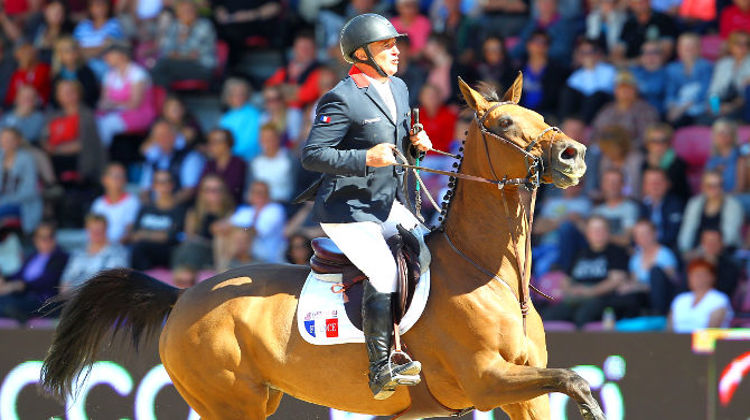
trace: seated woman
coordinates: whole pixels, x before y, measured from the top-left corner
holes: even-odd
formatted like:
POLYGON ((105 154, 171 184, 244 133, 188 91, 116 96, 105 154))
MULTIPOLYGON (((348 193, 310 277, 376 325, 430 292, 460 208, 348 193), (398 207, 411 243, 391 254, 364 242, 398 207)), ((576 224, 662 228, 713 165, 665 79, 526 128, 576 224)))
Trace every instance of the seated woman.
POLYGON ((221 96, 222 102, 227 106, 227 110, 222 116, 219 122, 219 127, 229 130, 234 138, 233 153, 249 162, 253 158, 261 152, 259 140, 259 131, 263 114, 249 101, 252 93, 250 84, 240 78, 230 78, 224 83, 221 96))
POLYGON ((13 73, 10 81, 2 81, 8 85, 8 87, 4 102, 7 107, 15 103, 17 91, 23 86, 32 86, 41 99, 42 104, 46 104, 50 95, 50 74, 51 70, 49 65, 39 61, 37 52, 33 45, 27 41, 22 40, 17 43, 14 54, 17 62, 17 68, 13 73))
MULTIPOLYGON (((91 109, 95 109, 99 99, 100 89, 100 84, 91 68, 84 62, 79 46, 76 40, 70 37, 64 37, 56 42, 53 56, 52 67, 53 74, 52 85, 54 91, 58 83, 64 80, 75 80, 79 82, 82 88, 82 95, 84 103, 91 109)), ((53 97, 51 102, 56 106, 60 106, 53 97)))
POLYGON ((636 197, 640 196, 642 169, 644 160, 643 155, 633 142, 632 137, 625 128, 619 125, 610 125, 602 128, 595 133, 590 151, 586 157, 586 163, 589 170, 585 187, 588 194, 593 197, 598 197, 602 189, 600 182, 604 173, 610 170, 617 170, 623 174, 623 195, 630 197, 636 197))
POLYGON ((41 220, 42 216, 42 198, 37 185, 37 169, 33 155, 26 148, 22 148, 23 138, 20 132, 13 128, 5 127, 0 132, 0 220, 9 217, 21 218, 21 227, 25 233, 32 233, 41 220))
POLYGON ((64 185, 70 185, 89 186, 97 183, 101 175, 106 156, 99 137, 93 112, 81 102, 82 87, 76 80, 62 80, 56 85, 55 97, 61 109, 50 114, 43 131, 43 147, 50 155, 57 179, 64 185))
POLYGON ((103 59, 103 54, 109 45, 115 42, 123 41, 125 37, 119 22, 117 18, 111 16, 111 3, 107 0, 88 0, 88 17, 78 23, 74 30, 73 35, 83 50, 83 56, 87 60, 88 64, 100 79, 104 76, 108 69, 107 63, 103 59))
POLYGON ((729 54, 716 62, 708 92, 710 108, 710 117, 726 117, 734 119, 741 117, 746 100, 744 96, 746 88, 750 83, 750 49, 748 45, 750 41, 750 32, 738 30, 732 33, 727 41, 729 54))
POLYGON ((735 248, 741 245, 741 230, 744 218, 743 210, 739 201, 731 195, 725 194, 722 188, 722 174, 715 171, 705 171, 701 181, 701 194, 695 196, 688 201, 678 236, 678 249, 683 254, 695 249, 698 245, 701 233, 706 230, 719 230, 726 246, 730 248, 735 248))
POLYGON ((25 261, 20 271, 7 279, 0 277, 0 317, 13 318, 23 322, 34 316, 40 316, 38 310, 46 300, 56 295, 61 275, 68 261, 68 255, 57 246, 54 226, 49 223, 41 223, 36 229, 33 236, 34 252, 25 261))
POLYGON ((90 213, 85 217, 85 227, 88 241, 85 249, 74 253, 71 257, 69 263, 62 274, 61 283, 61 294, 69 293, 71 289, 79 286, 100 271, 113 268, 124 267, 128 266, 127 252, 125 248, 119 244, 111 244, 107 237, 107 218, 102 215, 90 213))
POLYGON ((74 27, 67 14, 67 9, 65 3, 61 0, 51 0, 45 6, 42 12, 28 20, 26 26, 25 31, 32 44, 39 50, 41 62, 51 63, 54 48, 57 41, 63 37, 68 36, 73 32, 74 27))
POLYGON ((152 185, 154 198, 151 203, 142 207, 139 212, 133 227, 133 234, 129 237, 132 241, 131 260, 132 267, 137 270, 146 270, 156 267, 168 267, 173 249, 178 242, 178 234, 183 230, 185 215, 184 208, 178 205, 173 192, 175 185, 172 175, 169 171, 160 169, 155 171, 152 185))
POLYGON ((200 125, 196 118, 188 111, 186 106, 182 100, 176 96, 168 96, 162 105, 160 117, 173 125, 183 139, 186 145, 193 147, 200 143, 203 143, 203 136, 200 125))
POLYGON ((172 258, 172 264, 176 266, 189 264, 199 269, 213 268, 214 262, 213 240, 216 223, 232 214, 235 204, 222 179, 216 175, 208 175, 202 179, 198 188, 197 198, 193 207, 188 210, 185 220, 184 238, 182 243, 176 248, 172 258))
POLYGON ((225 129, 214 129, 208 135, 208 141, 206 153, 210 159, 205 164, 201 178, 211 175, 218 175, 223 181, 231 195, 235 204, 241 203, 246 183, 246 175, 248 172, 248 166, 246 161, 232 154, 232 150, 234 143, 234 138, 231 132, 225 129))
POLYGON ((721 172, 723 181, 722 186, 726 193, 744 191, 747 171, 745 159, 742 158, 740 150, 738 146, 737 127, 735 123, 727 119, 721 118, 714 122, 712 129, 712 145, 711 154, 705 166, 705 170, 715 170, 721 172))
POLYGON ((715 266, 703 259, 694 259, 688 266, 688 286, 690 291, 679 294, 671 304, 671 310, 669 315, 668 328, 676 333, 690 333, 698 329, 711 328, 728 328, 733 315, 731 305, 728 297, 713 288, 715 281, 715 266))
POLYGON ((127 132, 147 130, 157 115, 151 99, 151 82, 149 74, 140 66, 131 61, 129 48, 121 44, 116 44, 109 47, 103 55, 110 69, 104 77, 102 84, 102 93, 97 109, 97 123, 100 137, 104 145, 108 147, 112 142, 115 135, 127 132))
POLYGON ((38 146, 39 141, 43 125, 45 120, 44 115, 39 109, 39 97, 36 91, 32 86, 27 85, 23 85, 19 87, 16 95, 13 109, 2 117, 0 124, 1 127, 11 127, 16 129, 22 134, 24 138, 34 146, 38 146))
POLYGON ((159 52, 161 56, 152 71, 154 83, 161 86, 168 86, 173 82, 188 79, 209 81, 216 63, 216 34, 210 21, 199 16, 196 4, 191 0, 176 0, 174 4, 176 19, 167 29, 165 34, 160 38, 159 52))

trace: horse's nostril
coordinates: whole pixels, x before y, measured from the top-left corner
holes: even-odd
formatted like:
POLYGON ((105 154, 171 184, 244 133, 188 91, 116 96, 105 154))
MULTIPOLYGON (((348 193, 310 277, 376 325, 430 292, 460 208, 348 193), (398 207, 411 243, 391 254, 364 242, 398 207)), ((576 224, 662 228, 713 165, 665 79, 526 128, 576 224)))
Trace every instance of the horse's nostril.
POLYGON ((577 151, 575 148, 571 147, 567 147, 561 152, 560 156, 561 160, 570 160, 574 159, 577 155, 577 151))

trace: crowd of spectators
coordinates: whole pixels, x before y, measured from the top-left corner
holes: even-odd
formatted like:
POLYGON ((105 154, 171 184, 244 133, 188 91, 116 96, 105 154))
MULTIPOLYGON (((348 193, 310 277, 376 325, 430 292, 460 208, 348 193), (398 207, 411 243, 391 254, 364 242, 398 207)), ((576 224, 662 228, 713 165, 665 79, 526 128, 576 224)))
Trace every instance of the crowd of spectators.
MULTIPOLYGON (((750 123, 750 1, 578 0, 212 0, 91 0, 84 2, 6 0, 0 15, 0 162, 0 316, 28 318, 32 306, 59 292, 65 293, 100 269, 121 266, 164 272, 173 283, 189 287, 202 275, 253 262, 308 262, 311 238, 321 234, 308 205, 291 202, 317 176, 301 169, 298 156, 312 122, 317 99, 349 71, 338 49, 338 33, 349 17, 368 12, 384 13, 407 38, 397 41, 401 54, 398 74, 410 87, 410 106, 420 108, 422 121, 436 148, 454 150, 472 116, 463 108, 455 79, 507 88, 520 70, 525 77, 521 104, 542 113, 548 121, 589 146, 586 158, 589 170, 582 185, 565 190, 543 189, 534 233, 535 279, 558 277, 558 303, 538 302, 544 318, 574 322, 580 328, 597 321, 611 308, 618 318, 671 314, 670 326, 679 332, 699 326, 728 325, 731 317, 750 310, 742 307, 750 242, 742 227, 750 206, 749 133, 742 127, 750 123), (85 232, 85 242, 77 247, 55 242, 56 231, 85 232), (688 149, 677 142, 679 134, 708 126, 688 149), (219 98, 220 109, 191 106, 193 97, 219 98), (262 73, 268 57, 276 57, 274 68, 262 73)), ((450 158, 428 154, 424 164, 449 170, 450 158)), ((436 197, 447 183, 441 177, 424 177, 436 197)), ((423 210, 428 221, 435 211, 426 201, 423 210)))

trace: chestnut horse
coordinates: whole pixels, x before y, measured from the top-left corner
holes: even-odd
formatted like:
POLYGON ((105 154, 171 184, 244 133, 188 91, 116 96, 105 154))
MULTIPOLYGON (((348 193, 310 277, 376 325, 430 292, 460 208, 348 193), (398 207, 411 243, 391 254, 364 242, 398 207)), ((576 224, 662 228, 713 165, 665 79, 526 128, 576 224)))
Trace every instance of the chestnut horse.
MULTIPOLYGON (((233 269, 202 282, 183 292, 126 268, 100 273, 82 286, 66 304, 43 370, 43 384, 58 396, 69 394, 76 377, 95 360, 98 349, 114 330, 126 330, 135 338, 161 330, 160 357, 179 394, 203 419, 263 419, 275 412, 284 393, 299 399, 345 411, 377 415, 396 415, 411 405, 410 387, 399 387, 389 400, 373 400, 365 373, 368 363, 364 344, 317 346, 307 343, 299 334, 295 320, 298 298, 309 267, 291 265, 259 264, 233 269)), ((546 368, 547 356, 543 324, 532 303, 523 319, 518 297, 528 296, 527 274, 530 251, 524 244, 531 229, 521 185, 509 183, 502 190, 496 185, 459 179, 452 181, 451 205, 441 228, 427 237, 432 254, 430 297, 421 319, 402 337, 415 359, 422 362, 423 379, 437 402, 452 409, 471 407, 486 411, 500 406, 513 419, 549 419, 548 392, 563 392, 576 401, 584 419, 599 420, 605 419, 585 380, 570 370, 546 368)), ((492 180, 528 177, 530 157, 543 162, 541 181, 564 188, 576 184, 585 171, 585 147, 546 124, 542 116, 518 105, 523 80, 520 74, 501 102, 497 97, 485 97, 459 80, 462 95, 477 116, 469 129, 459 173, 492 180)))

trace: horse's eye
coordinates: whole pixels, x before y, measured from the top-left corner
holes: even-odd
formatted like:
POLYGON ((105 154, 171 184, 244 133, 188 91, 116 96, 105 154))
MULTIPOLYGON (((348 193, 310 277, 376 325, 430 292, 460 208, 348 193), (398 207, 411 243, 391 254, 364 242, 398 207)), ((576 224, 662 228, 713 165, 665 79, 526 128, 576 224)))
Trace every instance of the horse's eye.
POLYGON ((498 124, 499 128, 503 129, 507 129, 513 124, 513 120, 509 117, 503 117, 498 120, 498 124))

